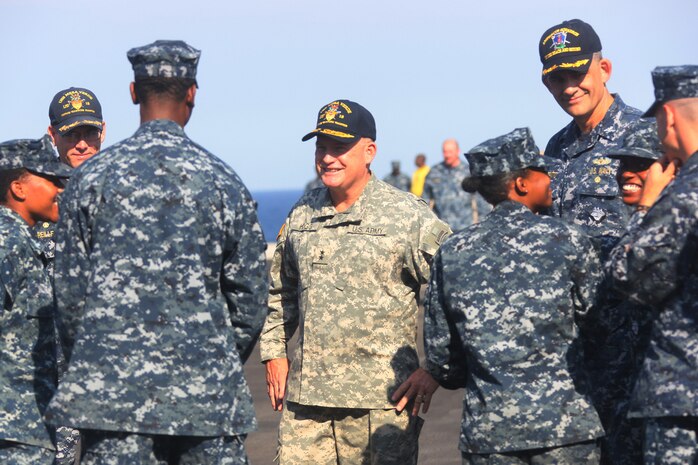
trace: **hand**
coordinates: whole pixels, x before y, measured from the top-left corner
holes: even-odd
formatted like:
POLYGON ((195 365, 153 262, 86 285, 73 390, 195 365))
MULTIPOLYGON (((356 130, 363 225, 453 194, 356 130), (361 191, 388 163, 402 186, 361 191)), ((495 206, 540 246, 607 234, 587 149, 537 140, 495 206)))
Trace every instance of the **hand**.
POLYGON ((414 398, 414 403, 411 415, 417 416, 421 405, 423 414, 428 411, 433 393, 438 389, 439 385, 428 372, 421 368, 417 368, 406 381, 401 384, 392 396, 393 401, 399 401, 395 408, 399 413, 405 408, 410 401, 414 398))
POLYGON ((289 369, 289 363, 287 358, 278 358, 276 359, 272 359, 265 362, 266 372, 266 381, 269 396, 273 410, 280 411, 283 409, 283 405, 289 369))
POLYGON ((638 205, 652 206, 665 187, 671 182, 675 175, 677 166, 674 161, 667 163, 665 169, 663 164, 665 160, 661 159, 651 165, 649 169, 645 180, 642 194, 638 205))

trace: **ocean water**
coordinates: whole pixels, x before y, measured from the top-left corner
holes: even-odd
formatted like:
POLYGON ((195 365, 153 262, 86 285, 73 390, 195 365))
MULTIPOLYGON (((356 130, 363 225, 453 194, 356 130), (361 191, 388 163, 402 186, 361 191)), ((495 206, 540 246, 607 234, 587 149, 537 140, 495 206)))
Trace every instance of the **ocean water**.
POLYGON ((257 202, 257 210, 260 223, 262 227, 266 242, 275 242, 277 235, 287 216, 293 206, 303 193, 301 188, 296 190, 256 191, 250 193, 257 202))

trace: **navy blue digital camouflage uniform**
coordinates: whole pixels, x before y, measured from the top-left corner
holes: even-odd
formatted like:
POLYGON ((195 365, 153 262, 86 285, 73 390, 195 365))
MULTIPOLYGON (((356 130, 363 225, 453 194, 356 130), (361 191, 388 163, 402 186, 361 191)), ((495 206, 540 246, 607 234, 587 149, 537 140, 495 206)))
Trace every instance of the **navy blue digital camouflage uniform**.
POLYGON ((462 180, 469 175, 468 165, 462 161, 457 167, 450 167, 442 162, 431 168, 426 177, 422 197, 429 202, 433 202, 433 209, 439 218, 448 224, 453 231, 458 231, 482 219, 492 208, 480 195, 466 192, 461 187, 462 180))
MULTIPOLYGON (((55 430, 43 422, 42 416, 56 388, 56 354, 53 293, 46 267, 48 261, 40 242, 34 238, 29 225, 19 214, 5 206, 0 206, 0 324, 0 431, 0 463, 23 465, 52 464, 55 456, 55 430)), ((68 170, 58 162, 46 140, 16 140, 0 144, 0 171, 23 168, 33 172, 54 176, 68 176, 68 170)))
MULTIPOLYGON (((522 204, 508 200, 499 203, 481 222, 455 234, 444 242, 435 257, 425 304, 424 340, 428 371, 444 386, 450 388, 465 387, 460 447, 466 464, 494 463, 510 453, 518 457, 550 453, 549 449, 570 448, 564 457, 576 457, 582 464, 599 460, 595 440, 604 434, 601 423, 589 399, 579 392, 579 364, 581 356, 577 322, 584 319, 593 308, 602 276, 598 257, 587 237, 574 227, 556 219, 538 216, 522 204)), ((506 135, 486 142, 467 153, 473 176, 490 176, 529 167, 545 167, 528 130, 520 129, 506 135)))
MULTIPOLYGON (((250 194, 232 168, 189 139, 177 122, 163 119, 144 122, 132 137, 116 144, 80 166, 63 195, 56 244, 55 276, 58 324, 69 367, 45 415, 51 422, 81 428, 85 433, 85 463, 118 463, 118 457, 140 452, 140 447, 150 447, 145 463, 158 463, 164 444, 192 444, 182 453, 189 456, 206 441, 220 457, 202 463, 230 464, 247 463, 241 439, 256 427, 252 398, 241 369, 258 336, 266 314, 267 281, 264 254, 266 246, 250 194)), ((137 79, 143 76, 194 78, 199 52, 180 41, 162 41, 129 51, 137 79)))
MULTIPOLYGON (((698 322, 698 171, 698 152, 691 155, 683 165, 672 183, 667 186, 646 214, 638 212, 633 216, 627 232, 613 250, 606 266, 616 288, 627 295, 634 301, 654 309, 649 348, 633 393, 629 416, 645 418, 645 463, 695 463, 698 459, 698 322)), ((647 113, 653 113, 658 104, 679 98, 698 98, 698 66, 657 67, 652 73, 655 87, 655 103, 647 113)))

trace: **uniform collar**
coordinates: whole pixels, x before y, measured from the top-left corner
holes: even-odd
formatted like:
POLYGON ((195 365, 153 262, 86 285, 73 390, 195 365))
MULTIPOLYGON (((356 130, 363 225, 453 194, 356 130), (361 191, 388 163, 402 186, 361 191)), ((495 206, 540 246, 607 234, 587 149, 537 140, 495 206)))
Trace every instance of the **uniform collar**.
POLYGON ((11 209, 4 206, 0 206, 0 218, 7 221, 13 225, 14 229, 19 230, 21 235, 30 243, 32 249, 37 255, 41 255, 42 251, 41 245, 35 237, 31 233, 29 226, 21 216, 11 209))
POLYGON ((530 209, 521 203, 514 201, 510 200, 506 200, 501 202, 494 207, 493 211, 506 216, 519 214, 532 213, 530 209))
POLYGON ((329 191, 329 189, 324 189, 322 203, 313 216, 313 219, 325 219, 330 221, 325 225, 331 225, 349 223, 360 223, 363 217, 366 206, 373 193, 378 186, 378 180, 372 172, 369 180, 358 199, 346 210, 342 212, 338 212, 332 203, 329 191))
POLYGON ((157 119, 155 120, 151 120, 144 123, 140 126, 136 132, 136 135, 148 132, 167 132, 172 134, 181 136, 185 136, 184 129, 175 122, 171 120, 165 119, 157 119))

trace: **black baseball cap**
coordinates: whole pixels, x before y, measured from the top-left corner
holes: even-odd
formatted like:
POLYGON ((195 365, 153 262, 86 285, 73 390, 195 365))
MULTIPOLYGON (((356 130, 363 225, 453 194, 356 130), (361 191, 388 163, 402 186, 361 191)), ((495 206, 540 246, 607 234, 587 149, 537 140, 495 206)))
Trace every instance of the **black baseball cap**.
POLYGON ((593 54, 602 50, 601 41, 592 27, 580 19, 573 19, 565 21, 546 30, 539 42, 539 54, 543 67, 542 73, 543 77, 552 72, 560 70, 570 70, 582 73, 586 73, 592 61, 593 54))
POLYGON ((342 142, 356 140, 365 137, 376 141, 376 128, 375 121, 371 113, 365 108, 358 103, 347 100, 336 100, 320 108, 318 115, 316 129, 305 135, 301 141, 306 141, 320 134, 342 142))
POLYGON ((101 129, 103 121, 101 105, 92 91, 82 88, 71 87, 57 93, 53 98, 49 107, 49 112, 50 124, 61 136, 78 126, 88 125, 101 129))

